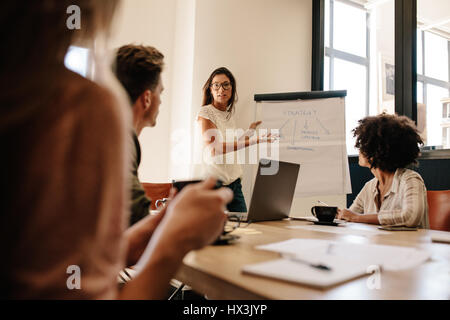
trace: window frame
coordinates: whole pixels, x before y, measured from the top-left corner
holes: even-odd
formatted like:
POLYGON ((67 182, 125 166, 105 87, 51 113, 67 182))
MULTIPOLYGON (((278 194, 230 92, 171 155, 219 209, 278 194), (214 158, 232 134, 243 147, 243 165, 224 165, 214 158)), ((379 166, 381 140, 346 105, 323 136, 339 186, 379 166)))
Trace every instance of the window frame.
POLYGON ((425 47, 426 43, 425 38, 425 32, 430 32, 432 31, 418 30, 416 31, 421 33, 422 63, 422 74, 417 73, 417 82, 421 82, 423 86, 423 103, 427 102, 427 86, 428 84, 436 86, 442 88, 449 90, 449 97, 450 95, 450 40, 447 40, 448 52, 448 72, 449 80, 448 82, 438 79, 430 77, 425 75, 426 67, 425 47))
MULTIPOLYGON (((417 69, 417 0, 395 0, 395 108, 395 112, 400 115, 405 115, 417 123, 417 84, 418 80, 417 69)), ((324 86, 325 34, 325 0, 312 0, 312 54, 311 77, 311 91, 323 91, 324 86)), ((431 159, 438 158, 450 158, 450 149, 434 150, 426 151, 427 157, 431 159)))
MULTIPOLYGON (((395 0, 395 6, 395 97, 396 113, 410 117, 413 121, 417 122, 417 103, 416 99, 417 65, 417 4, 416 0, 395 0)), ((311 88, 313 91, 318 90, 323 90, 325 49, 324 45, 325 23, 325 0, 313 0, 312 13, 313 24, 312 33, 312 77, 311 88)))
POLYGON ((366 108, 365 112, 366 116, 369 115, 370 91, 370 65, 371 61, 370 50, 370 35, 369 24, 370 14, 363 6, 347 0, 330 0, 330 24, 329 29, 330 40, 329 47, 324 46, 324 55, 330 59, 329 76, 329 85, 330 90, 335 90, 333 81, 334 75, 334 59, 336 58, 348 62, 357 64, 366 67, 366 108), (348 52, 339 50, 334 48, 333 36, 334 34, 334 3, 337 1, 341 3, 361 9, 366 12, 366 57, 359 56, 348 52))

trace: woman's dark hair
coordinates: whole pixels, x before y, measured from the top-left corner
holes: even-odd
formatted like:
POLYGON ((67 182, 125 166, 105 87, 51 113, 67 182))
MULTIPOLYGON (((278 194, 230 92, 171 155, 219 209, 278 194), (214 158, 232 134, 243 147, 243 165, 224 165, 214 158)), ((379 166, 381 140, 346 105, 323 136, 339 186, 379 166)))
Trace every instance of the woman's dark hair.
POLYGON ((384 171, 393 172, 398 168, 403 168, 411 164, 417 164, 416 159, 420 155, 419 144, 424 144, 413 121, 405 116, 383 114, 376 116, 370 116, 358 121, 359 125, 352 131, 356 139, 355 147, 367 158, 371 168, 377 168, 384 171))
POLYGON ((211 92, 210 88, 213 78, 217 75, 223 74, 229 78, 232 88, 232 93, 230 98, 228 102, 228 109, 227 107, 228 115, 229 119, 234 111, 234 106, 238 99, 237 94, 236 85, 236 81, 232 73, 225 67, 221 67, 214 70, 211 74, 206 82, 203 87, 203 95, 202 106, 212 104, 213 100, 214 100, 211 92))

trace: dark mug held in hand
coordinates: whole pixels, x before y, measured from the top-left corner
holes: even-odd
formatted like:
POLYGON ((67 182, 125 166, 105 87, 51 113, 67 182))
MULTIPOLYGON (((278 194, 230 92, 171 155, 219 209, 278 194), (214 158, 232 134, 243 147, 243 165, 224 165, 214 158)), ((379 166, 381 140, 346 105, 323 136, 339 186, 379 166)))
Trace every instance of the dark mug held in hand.
MULTIPOLYGON (((202 182, 204 180, 183 180, 177 181, 173 180, 172 183, 174 188, 179 192, 186 186, 190 184, 193 184, 202 182)), ((222 187, 222 181, 218 180, 217 180, 216 184, 213 189, 218 189, 222 187)))
POLYGON ((235 240, 239 239, 239 236, 230 234, 232 232, 240 226, 240 217, 236 215, 232 215, 228 216, 228 221, 232 222, 236 222, 234 224, 226 223, 222 232, 222 233, 216 240, 213 244, 216 245, 224 245, 233 243, 235 240))
POLYGON ((240 226, 240 216, 236 215, 229 215, 228 217, 228 221, 230 222, 234 222, 236 223, 232 225, 228 223, 225 224, 224 229, 222 233, 222 235, 226 235, 226 234, 230 233, 236 229, 240 226))

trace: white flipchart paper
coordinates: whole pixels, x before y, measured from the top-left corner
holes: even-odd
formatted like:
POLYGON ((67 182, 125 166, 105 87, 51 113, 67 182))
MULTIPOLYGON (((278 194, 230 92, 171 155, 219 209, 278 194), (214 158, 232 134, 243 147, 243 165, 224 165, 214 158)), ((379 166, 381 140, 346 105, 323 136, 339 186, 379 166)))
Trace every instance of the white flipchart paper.
POLYGON ((280 134, 279 149, 279 160, 301 164, 300 171, 295 193, 296 197, 303 197, 327 194, 344 194, 351 193, 351 185, 346 147, 345 120, 345 98, 329 98, 327 99, 301 100, 277 102, 261 102, 261 114, 264 128, 271 129, 278 129, 280 134))

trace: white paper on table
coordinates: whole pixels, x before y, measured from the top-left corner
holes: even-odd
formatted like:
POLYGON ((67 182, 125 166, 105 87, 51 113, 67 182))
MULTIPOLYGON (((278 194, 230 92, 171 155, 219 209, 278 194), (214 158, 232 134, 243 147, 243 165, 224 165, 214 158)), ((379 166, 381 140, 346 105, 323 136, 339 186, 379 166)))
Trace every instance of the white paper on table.
POLYGON ((431 238, 433 242, 450 243, 450 232, 438 231, 433 231, 432 235, 431 233, 431 238))
POLYGON ((408 269, 418 266, 429 259, 431 255, 429 252, 409 247, 367 244, 347 243, 326 240, 304 239, 291 239, 289 240, 255 247, 258 249, 296 255, 300 257, 304 256, 313 257, 316 255, 321 258, 325 255, 344 257, 350 260, 356 260, 367 265, 380 265, 384 269, 390 271, 396 271, 408 269))
POLYGON ((296 229, 301 229, 313 231, 325 232, 339 234, 343 234, 363 236, 373 236, 377 235, 390 234, 390 232, 381 230, 367 230, 351 228, 348 228, 342 225, 338 226, 333 226, 313 225, 303 225, 299 226, 288 226, 285 228, 296 229))
POLYGON ((321 260, 316 254, 314 257, 301 257, 307 261, 325 264, 332 269, 328 271, 321 270, 302 263, 295 262, 288 259, 278 259, 256 264, 247 265, 243 267, 242 272, 293 282, 305 284, 316 287, 326 287, 340 283, 361 276, 365 275, 373 271, 363 263, 356 261, 350 261, 345 258, 337 256, 326 256, 326 263, 321 260))

